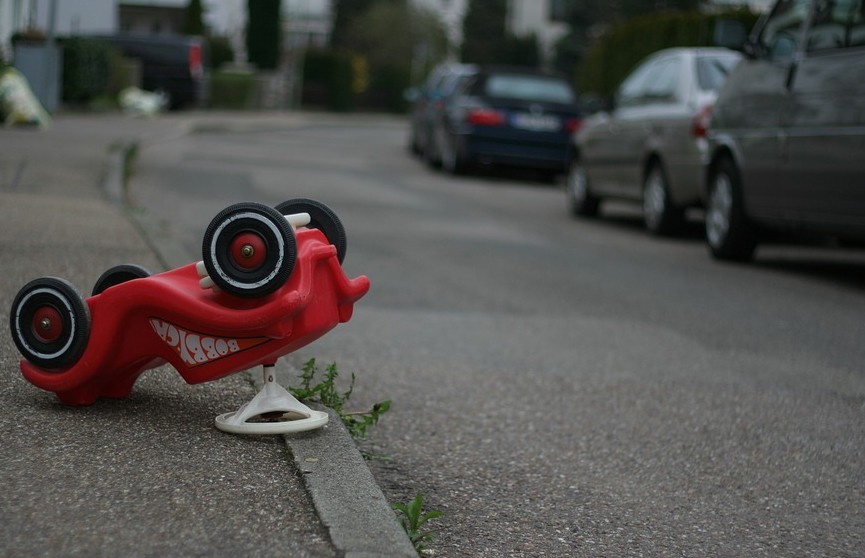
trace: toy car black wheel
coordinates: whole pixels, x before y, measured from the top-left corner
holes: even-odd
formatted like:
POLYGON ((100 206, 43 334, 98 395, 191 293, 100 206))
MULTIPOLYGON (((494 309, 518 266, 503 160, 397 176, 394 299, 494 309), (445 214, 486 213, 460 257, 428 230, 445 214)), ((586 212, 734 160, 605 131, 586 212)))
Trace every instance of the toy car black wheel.
POLYGON ((92 291, 92 296, 100 294, 109 288, 134 279, 145 278, 150 276, 151 274, 148 270, 140 266, 133 264, 123 264, 112 267, 105 272, 97 279, 92 291))
POLYGON ((308 227, 322 231, 329 243, 336 246, 338 260, 341 264, 345 257, 347 246, 347 238, 345 230, 339 218, 327 205, 318 201, 304 198, 298 198, 285 201, 275 207, 283 215, 289 215, 299 213, 309 213, 311 220, 308 227))
POLYGON ((52 277, 45 277, 31 281, 19 291, 13 302, 10 314, 10 328, 14 342, 23 356, 34 365, 48 369, 66 368, 78 361, 87 345, 90 331, 90 313, 87 304, 75 288, 65 280, 52 277))
POLYGON ((247 298, 265 296, 275 291, 285 283, 293 271, 297 254, 296 242, 292 228, 282 214, 270 207, 256 203, 239 203, 226 208, 215 217, 206 229, 203 242, 203 260, 209 276, 220 289, 236 296, 247 298))

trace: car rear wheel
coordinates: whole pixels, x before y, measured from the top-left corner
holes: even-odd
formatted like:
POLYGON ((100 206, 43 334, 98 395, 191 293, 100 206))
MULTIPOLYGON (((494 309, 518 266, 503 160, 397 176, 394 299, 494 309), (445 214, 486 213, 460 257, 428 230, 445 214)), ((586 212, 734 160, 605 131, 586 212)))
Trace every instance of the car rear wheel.
POLYGON ((731 158, 725 157, 712 168, 710 175, 708 203, 705 220, 706 237, 711 255, 718 259, 737 261, 747 261, 752 259, 757 245, 757 236, 745 212, 739 173, 731 158))
POLYGON ((205 231, 202 250, 203 260, 209 276, 220 289, 235 296, 246 298, 265 296, 279 289, 287 280, 293 270, 297 255, 296 241, 291 226, 282 214, 275 209, 258 203, 238 203, 223 210, 211 222, 205 231))
POLYGON ((303 198, 298 198, 283 202, 275 207, 283 215, 289 215, 297 213, 308 213, 311 219, 308 227, 320 230, 325 236, 330 244, 336 247, 338 260, 341 264, 345 258, 347 247, 347 238, 345 230, 340 220, 334 212, 325 204, 315 200, 303 198))
POLYGON ((646 229, 654 235, 671 235, 676 233, 681 229, 684 218, 684 214, 681 208, 674 206, 670 197, 666 176, 660 164, 656 162, 651 167, 646 175, 643 190, 643 218, 646 229))
POLYGON ((566 191, 570 209, 574 215, 586 217, 593 217, 598 214, 601 200, 591 192, 588 177, 584 167, 577 159, 573 159, 570 164, 566 184, 566 191))
POLYGON ((43 277, 30 282, 21 289, 13 301, 10 317, 10 327, 15 344, 23 356, 34 365, 49 369, 65 368, 77 363, 88 343, 91 322, 89 309, 85 301, 73 286, 65 280, 52 277, 43 277))
POLYGON ((109 288, 134 279, 145 278, 150 276, 151 274, 148 270, 140 266, 133 264, 122 264, 110 268, 97 279, 92 291, 92 297, 100 294, 109 288))

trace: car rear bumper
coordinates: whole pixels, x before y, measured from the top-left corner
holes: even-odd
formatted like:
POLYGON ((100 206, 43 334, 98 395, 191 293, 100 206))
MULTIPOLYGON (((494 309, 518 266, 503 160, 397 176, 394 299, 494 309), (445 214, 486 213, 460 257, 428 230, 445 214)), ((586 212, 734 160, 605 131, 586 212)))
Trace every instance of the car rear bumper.
POLYGON ((517 134, 511 135, 467 134, 463 139, 462 154, 466 160, 476 162, 535 168, 545 170, 566 171, 568 162, 568 136, 558 134, 543 138, 521 136, 517 134))

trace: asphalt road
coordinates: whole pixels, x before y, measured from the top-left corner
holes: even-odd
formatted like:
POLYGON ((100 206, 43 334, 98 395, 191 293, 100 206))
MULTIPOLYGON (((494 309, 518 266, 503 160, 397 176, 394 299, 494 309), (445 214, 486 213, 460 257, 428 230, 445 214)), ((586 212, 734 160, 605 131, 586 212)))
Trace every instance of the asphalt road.
POLYGON ((394 407, 372 431, 365 450, 387 457, 369 464, 389 502, 404 502, 422 491, 429 508, 443 511, 432 547, 438 556, 862 556, 865 550, 865 262, 864 252, 766 246, 754 265, 722 265, 709 260, 697 226, 681 239, 649 239, 630 209, 612 207, 600 221, 577 221, 568 215, 561 188, 503 172, 456 178, 433 172, 408 154, 406 122, 396 117, 307 115, 249 123, 228 117, 181 136, 143 146, 130 193, 167 265, 178 265, 198 257, 204 228, 218 211, 237 200, 275 204, 292 197, 313 197, 333 207, 348 230, 347 273, 369 275, 373 290, 356 305, 353 320, 288 358, 299 364, 312 356, 358 378, 350 403, 360 408, 392 398, 394 407))

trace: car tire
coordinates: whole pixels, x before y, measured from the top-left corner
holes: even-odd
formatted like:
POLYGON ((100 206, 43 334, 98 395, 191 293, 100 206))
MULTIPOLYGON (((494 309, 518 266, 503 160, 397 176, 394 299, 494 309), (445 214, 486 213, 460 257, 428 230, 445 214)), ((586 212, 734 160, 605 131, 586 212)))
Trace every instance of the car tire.
POLYGON ((748 261, 752 259, 758 242, 756 233, 745 212, 740 175, 734 162, 727 156, 716 163, 710 170, 708 200, 705 219, 706 238, 711 255, 717 259, 735 261, 748 261))
POLYGON ((437 169, 442 167, 442 155, 440 146, 445 140, 443 138, 444 133, 439 131, 435 126, 430 133, 429 138, 423 153, 423 158, 425 162, 430 168, 437 169))
POLYGON ((281 287, 292 273, 297 257, 296 240, 291 226, 282 214, 275 209, 261 204, 248 202, 231 205, 218 214, 210 223, 205 231, 202 248, 203 262, 212 281, 223 291, 242 298, 262 297, 272 293, 281 287))
POLYGON ((138 265, 132 264, 122 264, 110 268, 98 278, 93 288, 91 295, 95 296, 102 293, 107 289, 134 279, 145 278, 150 276, 151 274, 148 270, 138 265))
POLYGON ((673 205, 669 192, 668 181, 660 163, 654 162, 646 174, 643 186, 643 219, 645 228, 653 235, 673 235, 681 231, 684 220, 684 213, 682 209, 673 205))
POLYGON ((588 176, 583 165, 575 157, 571 162, 569 166, 566 182, 566 193, 570 210, 574 215, 584 217, 593 217, 598 216, 601 199, 594 195, 591 191, 588 176))
POLYGON ((459 175, 466 174, 468 170, 468 162, 461 154, 456 144, 457 139, 446 132, 441 135, 440 150, 441 168, 446 172, 453 175, 459 175))
POLYGON ((75 287, 63 279, 52 277, 43 277, 30 282, 19 291, 13 302, 10 314, 10 327, 14 343, 25 358, 34 365, 47 369, 58 369, 70 367, 78 361, 86 348, 89 338, 91 322, 89 307, 75 287))
POLYGON ((280 203, 275 209, 283 215, 289 215, 297 213, 308 213, 311 219, 308 227, 320 230, 325 236, 330 244, 336 247, 338 260, 341 264, 344 260, 347 248, 347 236, 344 228, 340 220, 334 212, 325 204, 315 200, 303 198, 297 198, 280 203))

